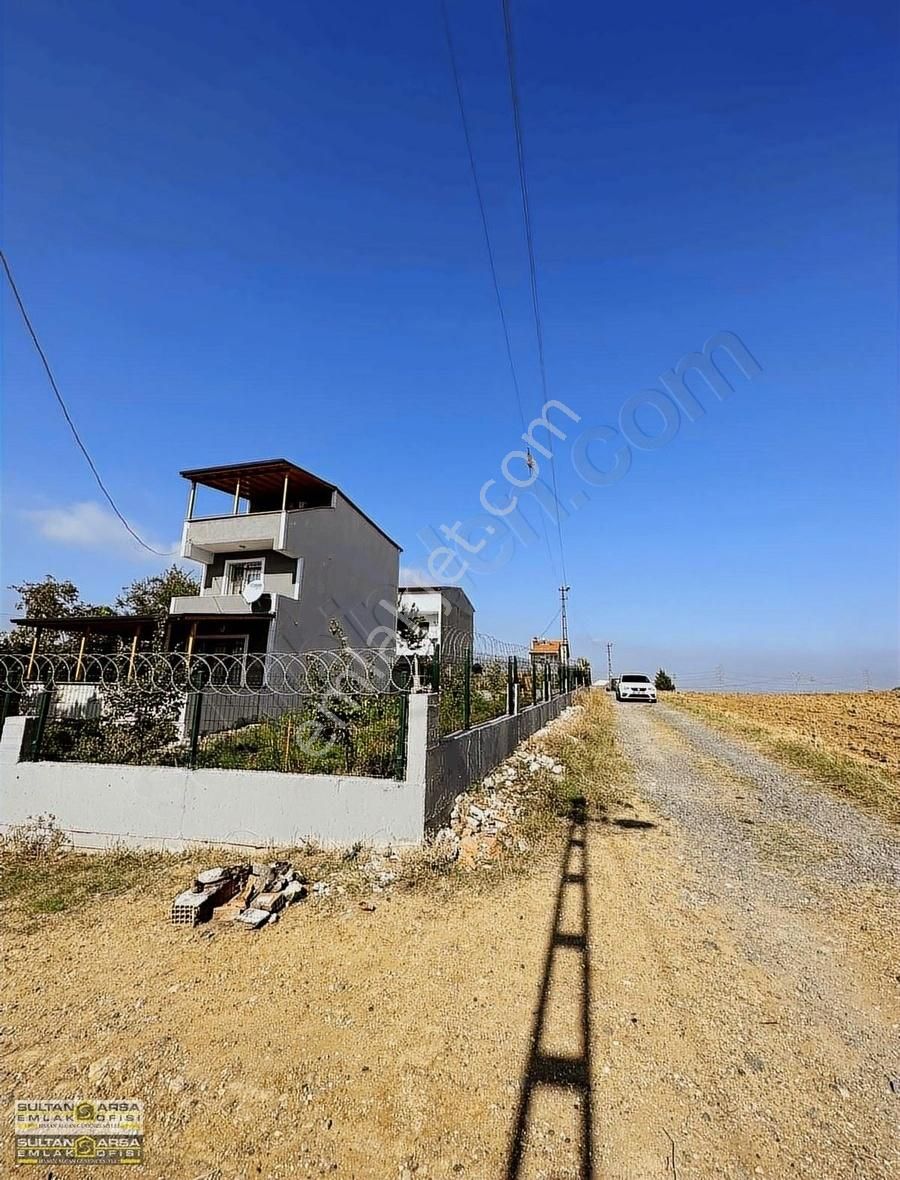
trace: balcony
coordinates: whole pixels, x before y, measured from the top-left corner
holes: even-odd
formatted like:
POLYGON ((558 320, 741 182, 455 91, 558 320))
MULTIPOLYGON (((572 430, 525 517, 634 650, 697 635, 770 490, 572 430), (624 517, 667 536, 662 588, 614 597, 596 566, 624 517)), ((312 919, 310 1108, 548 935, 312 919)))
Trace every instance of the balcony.
POLYGON ((181 556, 210 565, 215 553, 272 549, 293 558, 301 555, 288 547, 288 511, 265 511, 189 519, 184 522, 181 556))
MULTIPOLYGON (((209 595, 179 596, 172 598, 170 606, 170 616, 203 614, 227 617, 231 615, 247 615, 252 609, 241 595, 209 595)), ((282 596, 273 593, 266 614, 273 613, 277 610, 277 603, 282 596)))

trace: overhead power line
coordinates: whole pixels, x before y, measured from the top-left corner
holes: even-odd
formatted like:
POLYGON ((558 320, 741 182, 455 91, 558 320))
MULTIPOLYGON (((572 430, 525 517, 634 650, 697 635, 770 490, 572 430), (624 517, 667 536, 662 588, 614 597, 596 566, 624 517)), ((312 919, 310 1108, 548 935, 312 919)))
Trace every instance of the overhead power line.
MULTIPOLYGON (((510 374, 524 439, 528 429, 521 394, 521 389, 513 356, 510 334, 498 277, 483 193, 479 177, 452 34, 446 0, 440 2, 445 37, 463 134, 482 227, 490 274, 499 318, 503 335, 510 374)), ((551 546, 545 518, 542 513, 540 517, 549 562, 552 570, 556 575, 556 565, 551 546)), ((533 461, 528 447, 529 467, 533 461)))
POLYGON ((147 543, 135 530, 120 510, 104 482, 86 446, 81 437, 61 394, 47 358, 23 302, 4 251, 0 250, 0 258, 9 286, 36 351, 41 361, 52 390, 74 439, 103 495, 114 513, 126 530, 139 545, 152 554, 165 557, 173 555, 175 551, 162 551, 147 543))
MULTIPOLYGON (((510 0, 502 0, 503 19, 511 103, 512 107, 523 220, 528 258, 532 307, 536 336, 540 379, 544 405, 549 400, 544 349, 544 335, 539 293, 524 148, 521 114, 517 80, 510 0)), ((568 582, 562 533, 560 507, 554 456, 552 431, 548 431, 548 446, 551 453, 550 461, 553 489, 556 506, 556 522, 563 582, 568 582)))
POLYGON ((561 612, 561 607, 555 611, 553 616, 546 626, 539 632, 537 638, 541 638, 545 636, 547 632, 560 616, 561 612))
POLYGON ((519 383, 513 356, 509 330, 502 299, 484 201, 475 158, 452 35, 446 0, 442 0, 440 4, 447 47, 470 169, 478 205, 493 288, 504 339, 507 358, 518 410, 522 425, 526 430, 526 422, 519 383))

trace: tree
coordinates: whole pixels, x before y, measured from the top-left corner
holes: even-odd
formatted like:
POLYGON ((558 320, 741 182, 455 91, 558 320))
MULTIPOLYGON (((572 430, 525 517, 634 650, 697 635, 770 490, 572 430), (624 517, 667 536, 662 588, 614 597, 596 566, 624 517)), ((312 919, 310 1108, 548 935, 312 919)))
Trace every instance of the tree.
POLYGON ((82 615, 86 613, 86 605, 82 602, 78 588, 69 580, 61 580, 49 574, 40 581, 15 584, 9 588, 18 593, 17 610, 29 618, 38 617, 64 617, 82 615))
MULTIPOLYGON (((138 662, 138 674, 130 679, 125 674, 126 660, 123 652, 119 678, 104 693, 104 729, 102 737, 113 759, 121 762, 142 761, 151 753, 161 755, 179 737, 179 721, 184 698, 182 690, 164 676, 159 680, 141 674, 141 661, 138 662)), ((161 573, 139 579, 126 586, 116 598, 116 608, 123 614, 150 615, 156 618, 157 626, 151 634, 149 658, 151 665, 162 648, 164 631, 163 624, 168 614, 171 598, 177 596, 192 596, 198 593, 199 585, 195 576, 173 565, 161 573)))
POLYGON ((658 691, 676 691, 676 686, 674 680, 664 669, 660 668, 657 673, 655 679, 655 686, 658 691))
MULTIPOLYGON (((16 613, 28 618, 48 617, 53 618, 77 617, 93 614, 112 613, 109 607, 91 605, 82 600, 78 588, 72 581, 59 579, 49 574, 39 581, 19 583, 9 587, 17 593, 16 613)), ((30 651, 34 635, 33 629, 17 627, 10 631, 0 633, 0 651, 19 653, 30 651)), ((63 651, 70 648, 72 642, 70 633, 48 631, 41 638, 41 651, 63 651)))
POLYGON ((196 596, 199 592, 199 582, 193 574, 173 565, 162 573, 136 580, 124 588, 117 598, 115 604, 118 611, 127 614, 152 615, 161 623, 168 614, 171 598, 179 596, 196 596))

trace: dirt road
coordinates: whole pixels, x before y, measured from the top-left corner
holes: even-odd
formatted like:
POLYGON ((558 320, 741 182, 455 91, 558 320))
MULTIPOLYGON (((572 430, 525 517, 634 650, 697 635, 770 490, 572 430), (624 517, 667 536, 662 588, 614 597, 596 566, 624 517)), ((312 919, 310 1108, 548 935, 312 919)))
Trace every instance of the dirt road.
POLYGON ((148 1111, 146 1176, 156 1180, 281 1180, 320 1175, 398 1180, 467 1176, 483 1180, 633 1180, 731 1178, 885 1180, 900 1173, 896 1132, 900 1101, 900 986, 895 924, 897 843, 889 830, 660 705, 616 708, 616 721, 636 777, 632 804, 574 811, 554 860, 496 883, 383 899, 375 912, 307 905, 259 936, 224 928, 211 937, 172 928, 160 919, 178 877, 75 914, 6 933, 2 1097, 140 1096, 148 1111))
POLYGON ((690 718, 662 706, 617 706, 620 740, 635 771, 637 793, 654 809, 664 835, 635 844, 606 845, 619 867, 618 888, 636 899, 633 930, 648 943, 648 955, 658 972, 643 995, 670 1053, 670 1067, 654 1057, 654 1072, 670 1095, 660 1100, 657 1126, 669 1101, 681 1113, 680 1134, 695 1158, 685 1175, 887 1177, 898 1173, 898 1122, 900 1091, 900 987, 897 928, 900 845, 895 831, 690 718))

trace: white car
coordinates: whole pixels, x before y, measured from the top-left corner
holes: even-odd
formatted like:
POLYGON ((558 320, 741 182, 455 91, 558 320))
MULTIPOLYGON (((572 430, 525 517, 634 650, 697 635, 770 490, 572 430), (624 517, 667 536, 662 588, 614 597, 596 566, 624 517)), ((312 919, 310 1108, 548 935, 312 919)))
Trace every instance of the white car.
POLYGON ((617 701, 642 700, 651 703, 657 703, 657 690, 649 677, 643 674, 625 674, 619 677, 616 689, 616 697, 617 701))

